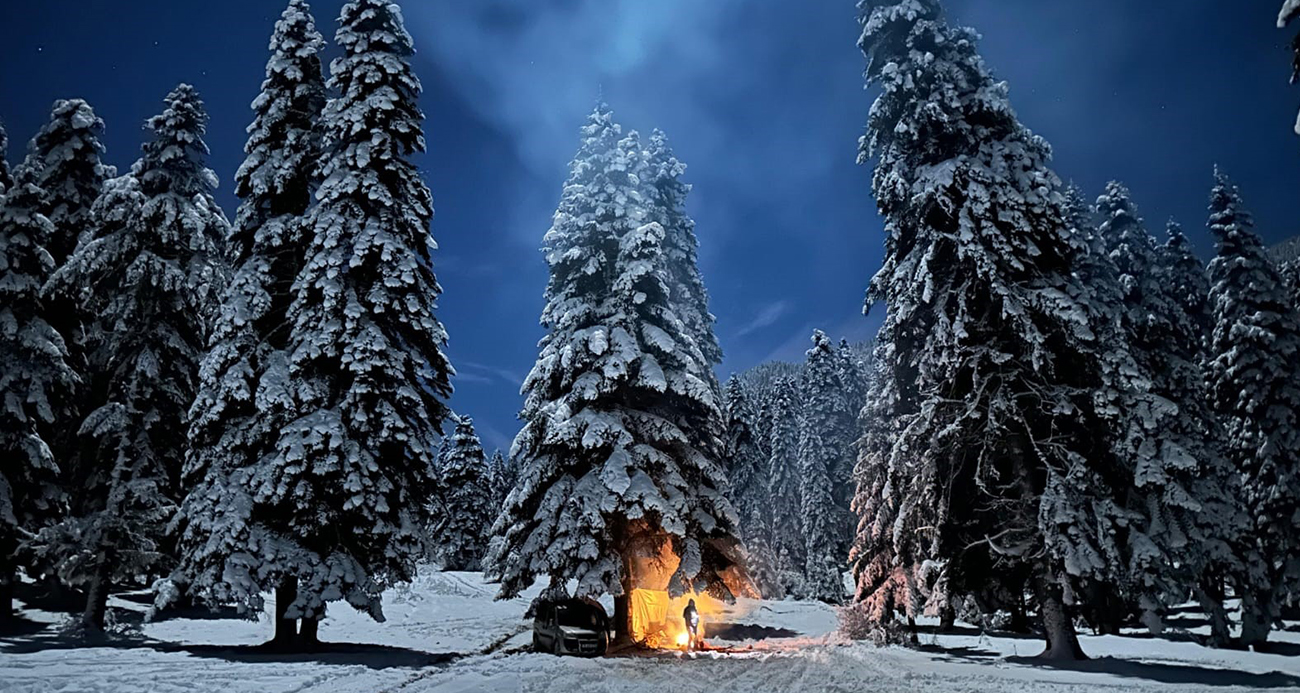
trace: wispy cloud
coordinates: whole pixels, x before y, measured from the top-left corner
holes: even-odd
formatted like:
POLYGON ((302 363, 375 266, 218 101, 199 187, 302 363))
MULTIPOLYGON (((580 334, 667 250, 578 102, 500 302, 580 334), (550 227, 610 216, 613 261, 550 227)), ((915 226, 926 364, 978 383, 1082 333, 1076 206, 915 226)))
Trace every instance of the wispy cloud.
POLYGON ((736 333, 737 337, 744 337, 774 324, 784 316, 791 309, 791 302, 787 300, 779 300, 764 307, 746 324, 736 333))
POLYGON ((501 382, 517 387, 522 386, 524 377, 517 372, 509 369, 472 361, 458 360, 455 361, 458 372, 462 377, 469 376, 468 381, 483 383, 501 382))
POLYGON ((793 331, 775 348, 770 351, 760 362, 776 361, 797 362, 802 361, 804 353, 811 343, 810 339, 814 329, 818 329, 818 325, 813 322, 803 322, 793 331))
POLYGON ((495 381, 490 377, 472 372, 463 364, 457 364, 455 380, 462 382, 468 383, 489 384, 495 381))
MULTIPOLYGON (((572 155, 578 127, 602 90, 628 111, 649 111, 669 84, 677 91, 720 69, 716 43, 728 17, 742 0, 603 0, 553 1, 521 0, 428 0, 407 4, 407 14, 425 39, 419 47, 430 52, 456 86, 482 114, 515 137, 519 153, 526 166, 549 175, 572 155)), ((703 127, 719 127, 693 100, 673 106, 692 109, 703 127)))

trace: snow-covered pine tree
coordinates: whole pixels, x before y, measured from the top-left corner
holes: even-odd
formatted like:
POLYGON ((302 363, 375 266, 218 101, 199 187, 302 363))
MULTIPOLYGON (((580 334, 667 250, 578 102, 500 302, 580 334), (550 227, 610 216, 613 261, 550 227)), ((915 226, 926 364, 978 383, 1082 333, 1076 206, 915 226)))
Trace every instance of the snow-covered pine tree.
MULTIPOLYGON (((997 574, 1021 568, 1031 577, 1047 641, 1046 658, 1082 657, 1065 603, 1079 582, 1107 578, 1123 552, 1110 532, 1116 500, 1107 475, 1118 466, 1115 449, 1090 395, 1099 385, 1103 346, 1093 331, 1095 315, 1085 288, 1071 270, 1087 251, 1071 226, 1062 184, 1048 166, 1050 147, 1020 124, 1007 100, 1005 83, 995 81, 977 52, 975 32, 947 25, 938 0, 861 0, 863 33, 860 45, 868 61, 867 78, 881 89, 861 144, 861 159, 878 158, 872 186, 887 229, 885 264, 872 280, 869 298, 889 306, 879 340, 891 345, 882 353, 897 430, 884 453, 863 457, 858 466, 907 455, 905 473, 890 479, 897 515, 892 521, 893 544, 906 558, 903 568, 936 559, 944 564, 946 589, 958 595, 980 589, 997 574)), ((856 555, 859 566, 889 566, 891 561, 865 551, 882 543, 864 538, 856 555)), ((860 489, 857 507, 865 511, 864 526, 875 516, 869 489, 860 489)), ((894 572, 859 568, 858 574, 888 580, 894 572)), ((874 595, 880 585, 859 585, 859 594, 874 595)))
POLYGON ((571 579, 578 597, 615 596, 615 626, 621 638, 630 636, 631 563, 635 556, 651 557, 667 546, 681 559, 668 584, 672 594, 704 589, 723 597, 731 595, 720 574, 740 560, 734 512, 723 494, 725 483, 721 466, 721 408, 709 381, 710 364, 673 310, 663 226, 648 221, 645 159, 635 132, 624 135, 603 103, 590 116, 544 248, 551 273, 541 322, 549 331, 540 344, 541 353, 525 384, 524 425, 511 451, 521 477, 493 531, 502 539, 491 547, 490 572, 501 581, 501 596, 515 596, 539 577, 549 579, 548 595, 564 594, 571 579))
MULTIPOLYGON (((709 311, 708 295, 698 265, 698 241, 693 220, 685 210, 685 201, 692 187, 680 179, 687 167, 677 159, 664 133, 657 129, 652 132, 647 149, 649 172, 649 182, 652 187, 651 204, 655 207, 650 217, 665 228, 664 252, 668 266, 672 304, 679 319, 683 321, 687 333, 693 338, 710 368, 722 362, 722 352, 714 331, 715 318, 709 311)), ((715 375, 710 384, 719 390, 715 375)))
POLYGON ((356 0, 343 6, 335 39, 343 54, 332 62, 329 85, 338 95, 326 105, 322 120, 325 143, 317 203, 309 215, 310 241, 288 313, 287 377, 293 388, 295 411, 265 469, 283 471, 295 491, 284 501, 293 512, 283 520, 281 549, 294 554, 283 563, 298 574, 298 595, 291 610, 302 616, 299 642, 313 643, 326 602, 341 599, 382 620, 380 594, 387 585, 411 579, 424 548, 422 505, 431 492, 433 465, 454 373, 444 351, 448 336, 435 315, 439 287, 431 264, 431 195, 410 156, 425 149, 418 99, 421 87, 410 66, 414 49, 398 6, 389 0, 356 0))
MULTIPOLYGON (((440 431, 441 436, 436 450, 431 459, 432 466, 430 472, 431 485, 428 494, 423 502, 424 514, 422 520, 425 539, 424 559, 433 562, 438 561, 437 553, 439 542, 438 534, 440 525, 446 516, 439 481, 451 451, 453 437, 440 431)), ((449 410, 447 420, 453 422, 458 419, 457 415, 449 410)))
POLYGON ((748 559, 749 576, 761 593, 768 598, 784 597, 776 573, 770 544, 771 508, 770 478, 767 455, 761 444, 762 432, 749 386, 739 377, 731 376, 724 388, 728 423, 725 444, 725 459, 727 463, 728 496, 737 512, 741 535, 748 559))
POLYGON ((103 398, 82 424, 81 431, 93 441, 91 462, 99 469, 88 476, 87 500, 72 517, 47 534, 40 544, 54 556, 64 582, 89 588, 81 624, 88 629, 102 629, 108 590, 113 583, 151 574, 167 561, 159 551, 165 525, 178 503, 181 471, 187 446, 186 413, 194 399, 198 368, 208 328, 212 296, 224 273, 220 260, 227 222, 211 197, 217 178, 203 163, 208 150, 202 139, 207 118, 195 89, 183 83, 167 96, 165 111, 146 122, 154 137, 145 143, 130 176, 111 183, 94 210, 96 229, 51 280, 51 293, 82 297, 85 314, 99 314, 106 331, 91 358, 92 367, 106 367, 103 398), (77 292, 84 286, 94 286, 94 292, 77 292))
POLYGON ((1300 310, 1300 260, 1293 260, 1280 265, 1278 268, 1284 283, 1290 292, 1293 306, 1300 310))
POLYGON ((491 502, 492 489, 490 484, 489 469, 479 440, 469 417, 458 417, 445 458, 440 467, 436 494, 440 500, 437 527, 430 537, 436 544, 433 551, 435 560, 443 570, 460 571, 480 570, 488 541, 489 531, 496 514, 491 502))
MULTIPOLYGON (((851 344, 845 339, 841 339, 837 351, 837 365, 848 409, 855 418, 866 404, 870 380, 871 362, 874 346, 870 341, 857 345, 851 344)), ((850 479, 853 467, 852 454, 848 467, 842 474, 844 479, 850 479)), ((857 432, 851 431, 856 436, 857 432)))
POLYGON ((727 429, 724 444, 727 478, 726 494, 739 514, 744 529, 748 513, 744 510, 746 493, 755 478, 760 476, 760 470, 755 463, 754 454, 757 449, 754 412, 747 388, 739 378, 733 376, 726 381, 724 389, 724 398, 727 421, 727 429))
POLYGON ((104 124, 88 103, 79 99, 55 101, 49 119, 29 144, 27 155, 21 167, 43 193, 41 211, 54 226, 47 248, 58 267, 64 263, 90 228, 91 208, 102 192, 105 181, 115 175, 115 170, 100 161, 105 149, 100 140, 104 131, 104 124))
POLYGON ((8 134, 2 122, 0 122, 0 190, 7 189, 12 187, 13 181, 9 163, 7 158, 8 150, 8 134))
MULTIPOLYGON (((43 299, 69 307, 82 321, 79 349, 81 357, 81 404, 87 412, 107 404, 109 385, 115 374, 111 365, 115 357, 113 315, 108 309, 113 298, 111 290, 95 287, 93 281, 114 271, 114 265, 126 263, 137 242, 131 226, 136 222, 143 201, 139 193, 138 182, 131 174, 105 181, 104 191, 92 206, 87 244, 100 240, 98 255, 74 254, 64 266, 58 268, 42 290, 43 299)), ((79 439, 77 454, 62 463, 68 504, 67 515, 72 518, 88 516, 99 507, 112 470, 94 451, 96 446, 82 425, 84 416, 68 426, 79 439)), ((42 550, 57 550, 52 545, 42 550)))
MULTIPOLYGON (((1069 491, 1087 492, 1110 479, 1123 478, 1135 465, 1134 447, 1151 439, 1135 414, 1144 406, 1151 407, 1144 395, 1148 384, 1131 356, 1124 328, 1125 309, 1119 271, 1098 228, 1098 211, 1085 200, 1082 190, 1071 184, 1065 192, 1064 210, 1066 222, 1081 250, 1074 262, 1075 274, 1084 281, 1075 294, 1089 306, 1091 323, 1099 342, 1110 347, 1098 355, 1098 381, 1092 391, 1094 408, 1103 414, 1093 421, 1098 440, 1133 441, 1132 445, 1123 448, 1118 458, 1098 455, 1093 466, 1109 465, 1110 475, 1104 476, 1090 475, 1068 486, 1069 491)), ((1098 634, 1118 634, 1137 608, 1124 571, 1118 546, 1126 536, 1116 529, 1116 541, 1101 544, 1106 552, 1096 561, 1087 579, 1077 581, 1079 594, 1075 599, 1077 611, 1098 634)), ((1111 512, 1105 515, 1107 521, 1115 521, 1114 514, 1125 514, 1119 507, 1130 505, 1122 500, 1102 507, 1111 512)), ((1137 523, 1141 516, 1135 514, 1124 518, 1120 528, 1137 523)), ((1168 416, 1163 408, 1152 413, 1153 419, 1168 416)), ((1150 450, 1157 450, 1157 442, 1151 441, 1150 450)), ((1076 495, 1074 503, 1083 500, 1076 495)), ((1153 551, 1157 559, 1164 557, 1153 551)))
POLYGON ((846 559, 852 545, 857 520, 851 508, 854 493, 853 472, 857 460, 858 444, 861 433, 861 413, 866 403, 869 351, 856 350, 847 340, 841 339, 835 355, 835 371, 838 379, 842 410, 839 415, 844 424, 837 433, 834 444, 841 452, 835 465, 830 470, 832 495, 837 516, 834 520, 836 543, 836 554, 840 559, 842 573, 846 565, 846 559))
MULTIPOLYGON (((77 245, 91 235, 93 206, 104 190, 105 181, 116 175, 115 168, 102 163, 104 123, 84 100, 56 100, 47 122, 29 144, 27 156, 20 168, 23 176, 31 178, 42 192, 40 210, 53 226, 47 247, 57 268, 65 263, 77 245)), ((75 299, 52 295, 43 297, 44 318, 66 339, 67 361, 76 372, 87 375, 72 396, 65 399, 53 418, 60 424, 51 431, 50 441, 64 478, 72 482, 82 477, 81 448, 77 434, 77 425, 89 410, 88 403, 95 398, 95 385, 103 379, 92 372, 86 358, 98 316, 83 313, 75 299)))
POLYGON ((899 382, 892 376, 894 342, 883 331, 875 345, 874 368, 868 379, 868 396, 860 417, 863 432, 854 473, 855 492, 852 509, 858 517, 855 539, 849 555, 855 582, 854 601, 868 628, 882 632, 849 633, 856 637, 875 636, 878 641, 901 640, 894 616, 900 613, 913 620, 919 614, 922 602, 918 581, 919 568, 929 555, 929 543, 918 539, 915 534, 898 532, 900 518, 905 519, 912 510, 904 505, 911 499, 895 489, 908 489, 918 471, 912 457, 894 448, 893 442, 905 429, 911 417, 901 407, 899 382))
POLYGON ((802 527, 802 487, 799 449, 800 421, 802 410, 802 396, 794 379, 784 379, 776 383, 766 425, 769 438, 769 459, 771 504, 771 548, 776 559, 776 566, 785 594, 801 598, 807 595, 804 579, 807 541, 802 527))
POLYGON ((24 536, 31 536, 60 518, 63 501, 58 464, 49 437, 57 422, 57 415, 71 398, 78 379, 68 362, 68 352, 62 335, 45 320, 41 288, 55 269, 54 261, 44 246, 55 230, 40 210, 44 192, 22 175, 17 183, 0 193, 0 400, 6 404, 0 408, 0 457, 6 461, 0 469, 0 563, 0 622, 10 619, 17 565, 16 549, 24 536))
POLYGON ((273 464, 287 461, 275 454, 281 430, 293 419, 293 388, 287 369, 285 316, 294 296, 292 285, 303 266, 309 238, 304 222, 317 181, 315 173, 321 154, 317 127, 326 99, 319 51, 324 43, 304 0, 291 0, 274 27, 262 90, 254 102, 245 161, 236 174, 236 194, 241 200, 229 241, 233 265, 230 285, 224 290, 210 345, 200 368, 198 393, 190 412, 190 445, 185 472, 188 492, 176 523, 181 530, 180 565, 174 578, 197 595, 218 604, 238 603, 251 618, 261 612, 261 594, 276 591, 276 642, 286 643, 296 636, 296 621, 287 611, 297 597, 297 552, 272 550, 284 535, 292 536, 291 519, 299 501, 297 485, 279 482, 294 475, 297 462, 277 469, 273 464))
MULTIPOLYGON (((1127 188, 1112 181, 1096 204, 1101 223, 1099 233, 1117 273, 1121 323, 1132 358, 1146 382, 1140 386, 1153 396, 1141 402, 1140 418, 1152 418, 1137 446, 1138 458, 1128 509, 1143 520, 1132 542, 1152 542, 1154 551, 1134 543, 1128 576, 1129 592, 1143 612, 1149 628, 1158 631, 1160 613, 1184 601, 1189 585, 1196 585, 1207 571, 1236 574, 1245 569, 1233 548, 1246 533, 1245 516, 1237 506, 1233 472, 1219 446, 1224 436, 1207 404, 1199 329, 1186 310, 1181 292, 1195 279, 1166 271, 1164 254, 1144 227, 1127 188), (1154 453, 1142 454, 1152 446, 1159 446, 1154 453)), ((1223 645, 1227 636, 1223 603, 1201 591, 1204 606, 1215 616, 1216 638, 1223 645)))
POLYGON ((1161 380, 1184 417, 1193 423, 1199 422, 1214 456, 1222 465, 1219 474, 1207 474, 1202 483, 1219 483, 1229 508, 1211 508, 1198 520, 1216 524, 1214 535, 1228 540, 1229 555, 1216 556, 1217 543, 1204 547, 1207 559, 1195 584, 1194 593, 1211 617, 1211 645, 1224 646, 1230 642, 1229 624, 1223 605, 1227 576, 1242 574, 1254 560, 1250 518, 1243 513, 1241 476, 1229 468, 1222 423, 1209 403, 1205 356, 1212 320, 1209 304, 1209 285, 1204 264, 1194 253, 1180 226, 1171 219, 1166 226, 1167 241, 1160 249, 1158 273, 1160 283, 1178 310, 1169 321, 1174 334, 1167 346, 1171 367, 1161 380))
MULTIPOLYGON (((157 393, 151 396, 153 405, 166 404, 161 419, 148 427, 154 435, 155 451, 163 462, 166 498, 177 503, 185 496, 181 481, 188 444, 188 411, 195 398, 200 364, 211 334, 220 294, 228 277, 226 242, 230 224, 213 196, 219 180, 206 163, 209 151, 204 139, 209 116, 196 90, 188 84, 180 84, 166 97, 166 109, 146 124, 155 137, 142 146, 143 155, 131 168, 144 200, 135 224, 142 259, 159 265, 152 270, 162 283, 151 297, 137 297, 123 308, 136 321, 133 336, 124 335, 114 353, 128 353, 149 367, 157 393), (158 357, 160 364, 148 363, 158 357)), ((113 332, 132 330, 130 323, 118 320, 113 332)), ((138 396, 149 391, 134 385, 123 391, 138 396)), ((139 288, 130 275, 121 286, 139 288)))
MULTIPOLYGON (((714 330, 715 318, 709 310, 709 297, 699 268, 698 245, 694 221, 684 208, 691 186, 680 179, 687 167, 676 156, 663 132, 655 128, 645 149, 647 171, 642 182, 650 188, 644 198, 651 209, 647 220, 659 222, 665 233, 662 249, 669 290, 669 304, 674 317, 682 323, 684 333, 694 341, 706 367, 700 375, 714 392, 714 401, 722 405, 723 393, 714 368, 722 362, 723 354, 714 330)), ((712 450, 711 455, 716 459, 725 452, 719 445, 725 434, 726 424, 723 409, 719 406, 714 408, 720 415, 712 420, 698 422, 684 432, 694 438, 693 445, 702 450, 712 450)))
MULTIPOLYGON (((492 486, 492 495, 493 521, 504 505, 506 500, 516 483, 517 479, 516 468, 503 454, 500 450, 495 450, 489 460, 488 464, 492 486)), ((493 523, 489 522, 489 526, 493 523)))
POLYGON ((1217 254, 1209 265, 1210 303, 1215 325, 1206 353, 1206 373, 1212 403, 1226 431, 1227 453, 1231 465, 1242 475, 1244 505, 1253 520, 1252 535, 1262 559, 1237 579, 1237 590, 1243 596, 1241 641, 1248 646, 1263 642, 1279 615, 1282 601, 1300 593, 1300 537, 1295 530, 1295 518, 1300 509, 1300 420, 1300 374, 1297 370, 1297 356, 1300 352, 1300 321, 1277 269, 1272 266, 1235 185, 1218 170, 1211 197, 1209 226, 1217 241, 1217 254))
POLYGON ((800 471, 801 524, 805 541, 805 585, 807 597, 830 603, 840 603, 845 593, 840 576, 846 557, 838 552, 842 532, 837 525, 842 517, 835 503, 832 485, 832 474, 844 465, 843 458, 851 456, 852 449, 843 443, 851 438, 854 419, 848 412, 844 373, 837 351, 828 337, 819 330, 812 335, 813 347, 808 350, 804 389, 806 402, 801 420, 798 452, 800 471))
POLYGON ((1166 243, 1161 247, 1163 272, 1167 279, 1167 289, 1176 303, 1182 308, 1194 331, 1195 343, 1187 346, 1196 350, 1198 354, 1203 352, 1212 329, 1212 319, 1209 304, 1209 284, 1204 263, 1197 257, 1181 227, 1176 221, 1170 220, 1166 227, 1166 243))
MULTIPOLYGON (((1278 29, 1284 29, 1293 21, 1300 16, 1300 0, 1284 0, 1277 19, 1277 25, 1278 29)), ((1292 39, 1292 67, 1291 84, 1300 83, 1300 33, 1292 39)), ((1300 117, 1295 124, 1295 132, 1300 135, 1300 117)))

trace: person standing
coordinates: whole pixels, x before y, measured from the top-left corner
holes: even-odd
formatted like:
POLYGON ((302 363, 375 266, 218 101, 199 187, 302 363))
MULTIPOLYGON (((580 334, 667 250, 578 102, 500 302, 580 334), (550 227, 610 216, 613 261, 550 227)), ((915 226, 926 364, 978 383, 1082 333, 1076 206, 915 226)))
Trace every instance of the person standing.
POLYGON ((700 638, 699 629, 700 617, 693 598, 688 600, 688 604, 683 611, 683 617, 688 633, 687 650, 698 649, 700 638))

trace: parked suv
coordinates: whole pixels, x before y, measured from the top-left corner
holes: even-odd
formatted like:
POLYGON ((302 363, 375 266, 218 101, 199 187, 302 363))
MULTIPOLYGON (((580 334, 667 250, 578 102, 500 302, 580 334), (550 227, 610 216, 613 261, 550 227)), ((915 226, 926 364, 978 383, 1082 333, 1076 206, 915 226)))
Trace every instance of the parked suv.
POLYGON ((559 655, 601 656, 606 653, 609 640, 609 620, 601 605, 574 599, 570 600, 541 602, 536 609, 533 632, 534 651, 547 652, 559 655))

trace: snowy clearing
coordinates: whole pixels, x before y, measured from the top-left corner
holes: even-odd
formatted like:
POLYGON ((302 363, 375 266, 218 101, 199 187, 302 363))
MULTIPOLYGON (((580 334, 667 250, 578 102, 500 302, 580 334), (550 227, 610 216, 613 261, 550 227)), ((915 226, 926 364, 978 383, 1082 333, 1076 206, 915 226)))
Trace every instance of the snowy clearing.
POLYGON ((734 643, 741 651, 731 654, 631 656, 586 660, 531 653, 524 611, 531 595, 504 602, 492 601, 493 589, 476 573, 432 573, 385 595, 386 623, 377 623, 345 606, 333 607, 320 635, 333 645, 327 652, 310 655, 272 655, 251 648, 270 637, 269 623, 227 619, 181 618, 155 623, 138 623, 146 607, 130 595, 111 601, 125 635, 103 646, 79 647, 58 635, 59 614, 26 610, 32 632, 0 638, 0 689, 8 693, 170 693, 174 691, 219 691, 223 693, 296 693, 314 691, 337 693, 443 693, 467 691, 718 693, 725 691, 1083 691, 1112 689, 1166 691, 1300 690, 1300 628, 1277 634, 1279 654, 1215 651, 1184 640, 1129 636, 1082 637, 1083 647, 1095 660, 1075 665, 1047 666, 1029 659, 1043 647, 1037 639, 983 635, 966 626, 957 635, 922 635, 925 649, 879 648, 838 638, 834 610, 820 603, 741 601, 726 616, 726 621, 765 628, 784 637, 734 643))

